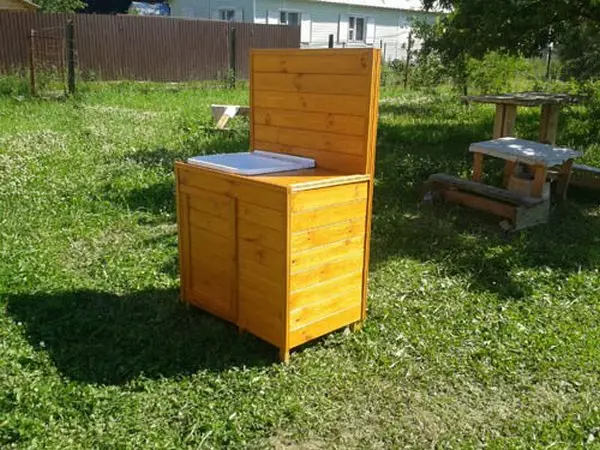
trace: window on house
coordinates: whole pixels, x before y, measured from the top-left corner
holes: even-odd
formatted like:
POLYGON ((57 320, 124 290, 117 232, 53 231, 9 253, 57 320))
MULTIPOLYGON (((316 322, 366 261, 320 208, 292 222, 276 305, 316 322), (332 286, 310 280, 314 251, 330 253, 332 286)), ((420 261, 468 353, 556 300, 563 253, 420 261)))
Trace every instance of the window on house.
POLYGON ((293 26, 298 26, 300 23, 300 13, 296 12, 285 11, 281 11, 280 14, 280 24, 288 25, 293 26))
POLYGON ((348 41, 353 42, 361 42, 365 41, 365 19, 361 17, 350 16, 348 23, 348 41))
POLYGON ((227 21, 234 21, 235 17, 235 10, 233 9, 222 9, 220 10, 219 11, 219 16, 220 20, 227 21))

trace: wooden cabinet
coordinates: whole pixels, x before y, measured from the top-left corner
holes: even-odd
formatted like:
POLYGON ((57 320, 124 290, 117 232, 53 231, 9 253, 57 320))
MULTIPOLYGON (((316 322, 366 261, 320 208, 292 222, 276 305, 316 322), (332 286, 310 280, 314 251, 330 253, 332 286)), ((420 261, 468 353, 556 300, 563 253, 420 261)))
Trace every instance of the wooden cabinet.
POLYGON ((379 51, 371 49, 354 50, 254 50, 251 56, 251 147, 310 157, 316 160, 317 168, 277 174, 246 176, 224 173, 182 162, 176 164, 176 181, 181 273, 181 295, 184 300, 233 323, 279 348, 281 360, 288 360, 290 349, 349 324, 360 322, 366 315, 366 303, 379 69, 379 51), (312 73, 321 69, 338 78, 333 85, 326 77, 312 73), (339 106, 344 97, 347 101, 347 111, 339 106), (339 73, 334 73, 337 60, 339 73))

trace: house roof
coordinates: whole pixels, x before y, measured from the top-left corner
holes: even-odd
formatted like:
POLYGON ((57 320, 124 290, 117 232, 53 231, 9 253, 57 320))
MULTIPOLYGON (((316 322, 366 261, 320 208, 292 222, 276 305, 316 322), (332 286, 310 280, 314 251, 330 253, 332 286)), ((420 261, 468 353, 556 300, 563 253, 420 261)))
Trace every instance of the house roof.
MULTIPOLYGON (((11 0, 13 4, 14 3, 19 4, 24 8, 22 9, 32 10, 36 10, 40 8, 40 6, 28 0, 11 0)), ((2 9, 1 6, 0 9, 2 9)))
POLYGON ((351 6, 374 7, 378 8, 400 10, 419 11, 423 11, 421 0, 311 0, 315 2, 339 4, 351 6))

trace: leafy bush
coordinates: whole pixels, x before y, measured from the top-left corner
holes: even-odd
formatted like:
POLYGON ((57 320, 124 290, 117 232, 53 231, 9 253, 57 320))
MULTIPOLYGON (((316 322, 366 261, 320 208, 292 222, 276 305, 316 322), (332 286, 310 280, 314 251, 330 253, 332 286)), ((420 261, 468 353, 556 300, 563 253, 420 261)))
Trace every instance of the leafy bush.
POLYGON ((448 73, 437 54, 433 53, 419 53, 416 59, 416 63, 411 67, 410 82, 411 86, 419 88, 424 87, 429 88, 437 86, 447 81, 448 73))
POLYGON ((472 58, 467 61, 467 71, 470 83, 473 86, 484 94, 506 92, 513 90, 519 77, 525 74, 532 72, 532 66, 530 62, 523 58, 510 56, 496 52, 489 52, 480 60, 472 58))
POLYGON ((15 74, 4 75, 0 76, 0 95, 11 96, 21 96, 29 94, 29 86, 28 81, 25 76, 21 73, 13 73, 15 74))

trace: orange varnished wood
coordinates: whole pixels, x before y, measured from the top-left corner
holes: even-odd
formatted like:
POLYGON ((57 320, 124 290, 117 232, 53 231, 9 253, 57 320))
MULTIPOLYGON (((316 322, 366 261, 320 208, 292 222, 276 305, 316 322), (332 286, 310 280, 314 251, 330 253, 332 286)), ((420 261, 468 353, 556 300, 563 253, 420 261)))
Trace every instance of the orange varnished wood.
POLYGON ((373 49, 332 50, 253 50, 250 59, 250 141, 252 150, 264 150, 314 158, 318 167, 313 169, 248 177, 224 173, 185 163, 176 163, 176 178, 182 299, 237 324, 241 328, 278 347, 280 360, 287 361, 290 350, 310 340, 365 318, 374 169, 380 69, 380 51, 373 49))

